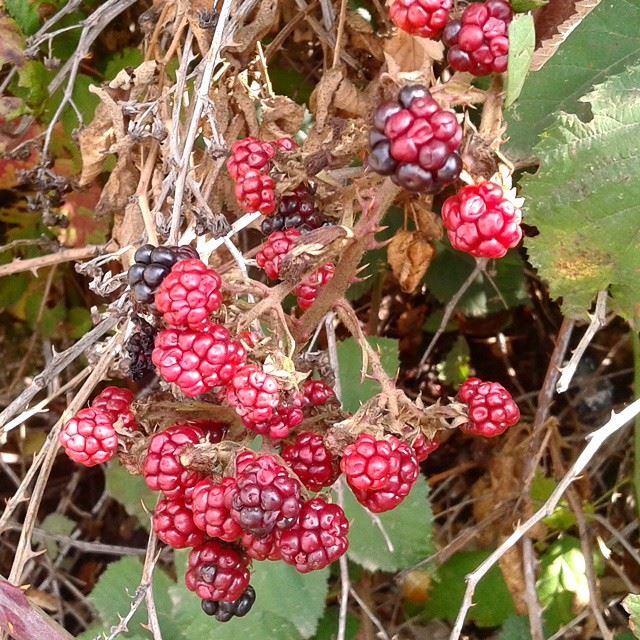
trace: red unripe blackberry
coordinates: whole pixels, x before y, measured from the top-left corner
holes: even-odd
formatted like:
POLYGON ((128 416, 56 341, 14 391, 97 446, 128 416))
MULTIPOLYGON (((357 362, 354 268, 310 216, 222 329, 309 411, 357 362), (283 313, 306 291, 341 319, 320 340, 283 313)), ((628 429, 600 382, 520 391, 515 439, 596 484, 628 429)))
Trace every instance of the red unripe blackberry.
POLYGON ((236 485, 235 479, 231 477, 224 477, 221 482, 216 482, 210 478, 206 478, 195 485, 191 498, 193 513, 193 520, 196 526, 203 531, 210 537, 230 542, 238 540, 243 534, 241 527, 231 517, 230 511, 224 500, 225 492, 236 485))
POLYGON ((299 308, 304 311, 311 307, 317 298, 320 289, 326 285, 335 276, 335 265, 332 263, 327 263, 306 277, 294 290, 299 308))
POLYGON ((330 504, 320 498, 315 498, 306 502, 302 506, 297 523, 289 529, 278 534, 278 542, 282 558, 285 562, 294 566, 301 573, 306 573, 324 568, 340 558, 348 550, 348 539, 349 523, 340 505, 330 504))
POLYGON ((270 280, 279 280, 280 270, 280 266, 283 258, 291 249, 295 244, 301 234, 297 229, 290 229, 283 231, 278 231, 271 233, 261 250, 256 254, 256 261, 259 267, 263 269, 270 280))
POLYGON ((303 396, 303 408, 308 409, 320 407, 329 403, 338 402, 333 388, 321 380, 308 379, 303 382, 301 389, 303 396))
POLYGON ((418 463, 424 462, 429 456, 432 453, 440 447, 440 443, 434 440, 427 440, 422 433, 417 436, 412 445, 418 463))
POLYGON ((268 174, 270 161, 275 154, 275 148, 271 143, 261 141, 253 137, 248 137, 234 143, 231 148, 231 156, 227 162, 227 166, 229 173, 233 179, 237 181, 240 176, 244 175, 250 170, 263 171, 268 174))
POLYGON ((85 466, 90 467, 106 462, 114 457, 118 447, 118 438, 113 424, 115 420, 114 415, 110 412, 95 408, 86 408, 81 410, 63 426, 60 436, 60 444, 70 459, 85 466))
POLYGON ((291 432, 303 422, 304 418, 304 414, 302 410, 302 393, 290 393, 287 398, 283 399, 274 411, 270 419, 262 422, 254 422, 243 418, 243 423, 246 428, 259 434, 270 438, 273 440, 282 439, 288 437, 291 432))
POLYGON ((143 467, 143 476, 147 485, 151 490, 163 492, 167 497, 172 498, 183 496, 189 500, 195 486, 201 478, 197 472, 185 468, 180 460, 180 454, 185 446, 199 444, 204 438, 204 433, 199 429, 188 425, 176 424, 169 427, 164 431, 156 433, 151 439, 143 467))
POLYGON ((290 152, 298 148, 298 144, 296 142, 291 136, 286 136, 278 139, 273 143, 278 150, 284 152, 290 152))
POLYGON ((209 316, 220 308, 222 301, 221 290, 221 280, 217 272, 206 265, 198 259, 180 261, 174 266, 169 274, 163 281, 155 295, 155 304, 159 312, 163 314, 164 321, 170 326, 176 328, 183 328, 200 329, 209 322, 209 316))
POLYGON ((243 533, 241 540, 241 544, 247 555, 252 559, 261 561, 268 560, 274 561, 282 559, 279 547, 276 532, 263 537, 257 536, 251 533, 243 533))
POLYGON ((102 410, 114 415, 114 421, 121 418, 124 428, 131 430, 138 430, 138 426, 135 420, 135 415, 130 411, 130 406, 134 399, 133 393, 127 389, 113 386, 109 386, 102 390, 94 399, 91 404, 93 408, 102 410))
POLYGON ((271 419, 280 402, 280 385, 275 377, 262 371, 257 365, 250 364, 239 368, 228 383, 226 394, 226 399, 229 405, 233 407, 240 417, 246 422, 262 423, 271 419))
POLYGON ((278 209, 273 215, 262 221, 261 228, 262 232, 267 235, 277 231, 298 228, 305 231, 318 228, 325 223, 325 219, 316 206, 313 195, 306 185, 301 184, 290 194, 286 194, 281 197, 278 209))
POLYGON ((522 230, 520 226, 522 212, 506 195, 501 186, 488 180, 477 185, 464 186, 456 195, 447 198, 442 207, 442 219, 452 246, 456 249, 480 258, 502 258, 510 248, 516 247, 522 237, 522 230))
POLYGON ((175 264, 182 260, 199 258, 197 251, 188 245, 180 246, 164 246, 156 247, 150 244, 145 244, 134 253, 134 262, 128 270, 128 282, 135 300, 144 304, 149 304, 153 302, 155 292, 175 264))
POLYGON ((297 435, 293 443, 283 449, 281 456, 304 485, 310 490, 316 492, 332 485, 340 474, 338 462, 327 448, 321 435, 316 433, 308 432, 303 432, 297 435))
POLYGON ((179 496, 173 499, 164 498, 157 503, 153 516, 153 527, 159 540, 176 549, 180 549, 199 545, 203 543, 205 539, 204 533, 194 523, 192 510, 186 505, 183 497, 179 496))
POLYGON ((355 443, 345 449, 341 462, 341 469, 344 473, 348 483, 358 501, 373 512, 383 512, 397 507, 409 493, 419 475, 419 468, 415 453, 411 447, 394 436, 379 440, 366 433, 361 433, 355 443))
POLYGON ((228 602, 233 602, 241 596, 249 584, 248 558, 231 547, 221 542, 211 540, 193 549, 189 556, 185 580, 186 585, 189 590, 195 592, 201 599, 228 602))
POLYGON ((468 6, 463 13, 460 20, 451 21, 445 28, 443 34, 443 42, 448 48, 447 59, 452 68, 458 71, 468 72, 477 76, 483 76, 492 73, 501 73, 507 70, 509 45, 508 30, 513 14, 510 4, 502 0, 488 0, 483 3, 475 3, 468 6))
POLYGON ((378 173, 390 176, 394 183, 409 191, 428 193, 435 193, 458 178, 463 165, 457 152, 462 139, 462 129, 454 112, 440 108, 424 85, 409 85, 400 90, 397 101, 388 101, 379 106, 374 115, 374 127, 369 135, 371 151, 368 160, 369 167, 378 173))
POLYGON ((501 385, 496 382, 484 382, 477 378, 468 378, 460 388, 457 396, 460 401, 467 404, 469 408, 469 422, 460 427, 462 431, 475 435, 491 438, 502 434, 511 426, 516 425, 520 418, 520 412, 510 393, 501 385))
POLYGON ((239 204, 242 209, 247 212, 259 212, 267 216, 271 215, 276 209, 275 183, 271 177, 256 170, 248 170, 247 172, 239 176, 235 186, 235 194, 239 204))
POLYGON ((396 26, 410 34, 421 37, 433 39, 438 39, 448 20, 450 10, 452 6, 452 0, 394 0, 389 9, 389 16, 396 26))
POLYGON ((240 342, 232 339, 228 330, 222 325, 210 323, 201 330, 181 329, 167 329, 158 334, 152 356, 152 360, 163 379, 178 386, 185 395, 193 397, 209 392, 216 387, 223 386, 230 382, 236 372, 243 364, 246 358, 246 351, 240 342))
POLYGON ((273 456, 267 455, 258 456, 248 451, 250 455, 242 453, 236 460, 236 486, 228 489, 225 494, 225 503, 230 509, 232 518, 246 531, 259 536, 266 536, 276 529, 282 529, 292 526, 298 515, 300 508, 300 486, 297 480, 289 476, 285 468, 273 456))

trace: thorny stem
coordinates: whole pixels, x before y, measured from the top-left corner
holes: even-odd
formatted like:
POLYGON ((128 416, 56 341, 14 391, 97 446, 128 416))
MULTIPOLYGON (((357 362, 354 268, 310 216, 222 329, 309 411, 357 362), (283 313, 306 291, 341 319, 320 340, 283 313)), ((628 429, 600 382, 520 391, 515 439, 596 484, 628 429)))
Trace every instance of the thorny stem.
POLYGON ((0 266, 0 277, 4 277, 27 271, 31 271, 35 273, 38 269, 66 262, 83 260, 97 256, 108 248, 104 245, 90 245, 79 248, 63 249, 54 253, 25 260, 15 259, 11 262, 5 265, 0 266))

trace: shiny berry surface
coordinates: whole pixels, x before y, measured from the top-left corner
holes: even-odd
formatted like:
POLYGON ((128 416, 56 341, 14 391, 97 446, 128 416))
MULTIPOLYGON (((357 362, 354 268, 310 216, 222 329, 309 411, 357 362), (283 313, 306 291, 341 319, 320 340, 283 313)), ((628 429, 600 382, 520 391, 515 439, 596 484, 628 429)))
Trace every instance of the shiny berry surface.
POLYGON ((193 513, 193 519, 196 526, 210 537, 230 542, 238 540, 243 532, 239 524, 232 519, 230 511, 224 500, 225 492, 236 485, 235 477, 225 477, 219 483, 209 478, 202 480, 195 486, 191 497, 193 513))
POLYGON ((323 381, 310 379, 311 380, 305 380, 301 386, 301 390, 303 395, 303 409, 309 409, 322 407, 330 403, 337 403, 337 399, 333 388, 323 381))
POLYGON ((276 209, 275 183, 271 177, 256 170, 251 169, 239 176, 235 186, 235 194, 240 207, 247 212, 258 212, 264 215, 271 215, 276 209))
POLYGON ((275 148, 271 143, 261 141, 252 136, 244 139, 237 141, 232 145, 230 158, 227 162, 227 166, 229 173, 234 180, 245 174, 250 170, 264 171, 268 173, 269 163, 275 154, 275 148))
POLYGON ((284 231, 278 231, 271 233, 261 250, 256 254, 256 261, 259 267, 264 270, 268 278, 275 280, 279 279, 280 275, 280 267, 283 257, 289 252, 301 235, 297 229, 289 229, 284 231))
POLYGON ((389 16, 396 26, 410 34, 421 37, 433 39, 438 39, 448 20, 450 10, 452 6, 452 0, 394 0, 389 9, 389 16))
POLYGON ((277 533, 272 533, 266 536, 258 536, 251 533, 243 533, 241 540, 241 544, 247 555, 252 559, 262 561, 267 560, 276 561, 281 559, 281 555, 277 539, 277 533))
POLYGON ((427 440, 423 434, 419 434, 412 443, 412 445, 416 458, 419 463, 424 462, 431 454, 439 448, 440 443, 434 440, 427 440))
POLYGON ((137 430, 138 426, 136 423, 134 414, 130 411, 130 406, 134 399, 133 393, 127 389, 113 386, 108 386, 99 393, 94 399, 91 404, 93 408, 102 410, 113 414, 116 420, 121 419, 124 427, 131 430, 137 430))
POLYGON ((114 457, 118 447, 118 438, 113 424, 115 420, 113 413, 96 408, 86 408, 81 410, 63 426, 60 436, 60 444, 70 459, 84 466, 91 467, 106 462, 114 457))
POLYGON ((322 436, 318 433, 304 432, 297 435, 293 443, 283 449, 281 456, 304 485, 311 491, 320 491, 324 488, 333 485, 340 472, 338 462, 326 447, 322 436))
POLYGON ((302 393, 290 393, 286 399, 282 399, 269 420, 259 422, 243 419, 243 422, 246 428, 258 434, 269 437, 273 440, 282 439, 288 437, 290 433, 302 423, 304 419, 304 414, 302 408, 302 393))
POLYGON ((259 423, 269 421, 280 403, 280 385, 275 377, 266 373, 256 365, 247 365, 237 370, 229 382, 226 391, 226 400, 244 421, 259 423))
POLYGON ((205 533, 197 528, 193 519, 193 512, 186 504, 182 497, 171 498, 164 498, 156 505, 152 521, 154 530, 159 540, 176 549, 180 549, 200 545, 205 541, 205 533))
POLYGON ((300 184, 291 194, 284 194, 281 198, 276 212, 262 222, 261 227, 262 232, 267 235, 277 231, 282 231, 294 228, 305 231, 318 228, 325 223, 325 219, 316 206, 313 194, 306 185, 300 184))
POLYGON ((332 263, 327 263, 305 278, 294 290, 297 302, 299 308, 304 311, 311 307, 317 298, 320 291, 335 275, 335 265, 332 263))

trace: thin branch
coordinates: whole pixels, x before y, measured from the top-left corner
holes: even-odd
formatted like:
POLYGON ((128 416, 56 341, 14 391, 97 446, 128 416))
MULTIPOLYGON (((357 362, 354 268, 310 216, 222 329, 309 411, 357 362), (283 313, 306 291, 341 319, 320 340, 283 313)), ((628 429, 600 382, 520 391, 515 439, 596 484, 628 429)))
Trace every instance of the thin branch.
MULTIPOLYGON (((346 630, 348 607, 349 595, 351 588, 347 558, 345 553, 339 559, 340 574, 341 582, 341 587, 338 631, 336 640, 345 640, 346 636, 346 630)), ((344 485, 341 477, 335 485, 337 497, 337 502, 340 507, 344 508, 344 485)))
POLYGON ((542 622, 542 610, 536 590, 535 579, 535 555, 533 551, 533 542, 528 538, 524 538, 522 546, 523 570, 525 581, 525 597, 527 606, 529 621, 529 626, 532 640, 544 640, 544 636, 542 622))
POLYGON ((390 638, 379 619, 371 610, 368 606, 355 590, 353 587, 350 587, 350 593, 367 616, 373 623, 377 628, 379 632, 380 637, 384 640, 390 640, 390 638))
POLYGON ((466 576, 467 586, 463 601, 450 636, 450 640, 459 640, 466 616, 471 606, 474 593, 477 585, 493 566, 529 531, 539 522, 552 513, 560 501, 567 489, 589 463, 600 448, 612 435, 624 427, 640 413, 640 399, 637 399, 618 414, 613 414, 611 419, 603 426, 590 434, 588 443, 543 506, 523 523, 518 526, 514 531, 492 554, 471 573, 466 576))
POLYGON ((599 292, 597 297, 594 314, 591 316, 590 323, 587 329, 573 353, 567 365, 563 367, 561 375, 556 385, 556 392, 563 393, 567 391, 584 353, 599 329, 603 327, 606 323, 607 298, 609 293, 605 290, 599 292))
POLYGON ((85 247, 77 248, 63 249, 51 254, 46 255, 24 260, 16 259, 5 265, 0 266, 0 277, 4 277, 27 271, 31 271, 35 274, 38 269, 70 261, 76 261, 94 257, 100 254, 106 247, 102 245, 90 245, 85 247))

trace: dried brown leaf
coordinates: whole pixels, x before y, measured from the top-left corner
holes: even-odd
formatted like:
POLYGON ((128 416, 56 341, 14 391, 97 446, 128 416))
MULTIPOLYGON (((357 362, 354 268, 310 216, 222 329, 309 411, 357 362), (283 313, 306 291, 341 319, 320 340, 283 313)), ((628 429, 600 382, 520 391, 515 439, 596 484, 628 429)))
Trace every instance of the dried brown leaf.
POLYGON ((407 79, 417 80, 422 79, 431 83, 433 79, 433 72, 432 68, 433 62, 443 59, 444 47, 441 42, 425 38, 416 38, 401 30, 397 30, 393 36, 384 43, 384 53, 387 64, 388 75, 397 82, 407 79))
POLYGON ((201 28, 200 13, 211 11, 212 5, 211 0, 182 0, 179 4, 179 13, 182 5, 186 4, 187 19, 190 27, 193 32, 202 55, 205 55, 209 49, 212 41, 212 33, 210 30, 201 28))
POLYGON ((425 239, 421 232, 411 231, 400 231, 394 236, 389 245, 387 251, 388 262, 403 291, 410 293, 415 291, 427 270, 435 252, 433 245, 425 239))
POLYGON ((148 87, 154 80, 158 65, 156 61, 150 60, 142 63, 132 71, 123 68, 108 85, 110 89, 122 89, 128 91, 135 87, 140 88, 148 87))
POLYGON ((371 105, 369 100, 348 78, 344 78, 340 83, 334 95, 334 105, 335 107, 352 115, 363 117, 370 111, 371 105))
POLYGON ((93 121, 79 132, 79 144, 82 161, 82 169, 79 181, 79 186, 83 187, 89 184, 102 172, 104 159, 116 139, 113 124, 113 120, 109 106, 102 102, 97 107, 93 121))
POLYGON ((102 190, 99 201, 96 207, 96 215, 101 216, 124 209, 128 202, 130 197, 135 193, 139 178, 139 172, 135 166, 131 163, 131 154, 122 149, 115 167, 110 174, 108 179, 102 190))
POLYGON ((143 221, 139 206, 137 202, 129 202, 124 209, 124 213, 117 213, 114 220, 114 225, 112 235, 114 240, 122 247, 132 244, 136 246, 145 235, 145 230, 143 221))
POLYGON ((334 68, 327 71, 323 76, 315 88, 310 98, 310 107, 315 116, 315 131, 323 131, 332 106, 334 95, 343 79, 343 71, 339 68, 334 68))
POLYGON ((259 5, 258 10, 252 22, 237 31, 233 38, 233 42, 228 45, 228 50, 239 53, 254 51, 257 42, 270 32, 277 20, 278 12, 278 0, 263 0, 259 5))
MULTIPOLYGON (((298 104, 286 96, 278 95, 262 101, 263 110, 262 130, 270 132, 272 136, 279 137, 285 135, 293 135, 299 131, 302 125, 304 117, 304 107, 298 104)), ((261 137, 265 137, 261 133, 261 137)))
POLYGON ((15 22, 7 15, 0 15, 0 67, 6 64, 14 66, 20 66, 24 63, 23 46, 23 38, 15 22))

